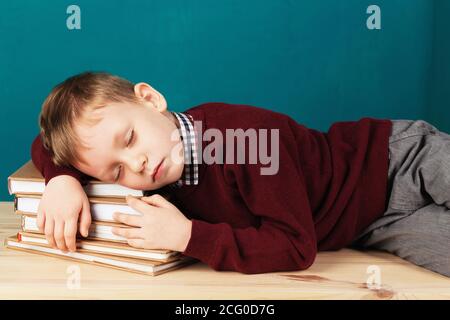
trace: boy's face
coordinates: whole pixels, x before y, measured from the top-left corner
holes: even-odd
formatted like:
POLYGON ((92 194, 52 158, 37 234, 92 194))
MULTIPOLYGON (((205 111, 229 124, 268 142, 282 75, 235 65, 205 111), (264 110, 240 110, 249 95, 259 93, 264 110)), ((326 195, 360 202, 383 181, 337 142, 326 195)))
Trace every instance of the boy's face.
POLYGON ((115 183, 134 189, 143 190, 153 190, 176 181, 181 177, 184 166, 184 152, 178 129, 178 123, 176 119, 167 109, 167 104, 163 96, 146 84, 140 83, 135 86, 135 94, 142 99, 142 104, 135 104, 127 102, 113 103, 92 112, 103 119, 92 127, 78 123, 75 127, 75 132, 85 145, 93 149, 82 149, 78 150, 81 156, 88 165, 81 163, 73 164, 77 169, 104 182, 115 183), (155 169, 161 163, 155 180, 152 174, 155 169), (119 175, 118 180, 114 179, 119 175))

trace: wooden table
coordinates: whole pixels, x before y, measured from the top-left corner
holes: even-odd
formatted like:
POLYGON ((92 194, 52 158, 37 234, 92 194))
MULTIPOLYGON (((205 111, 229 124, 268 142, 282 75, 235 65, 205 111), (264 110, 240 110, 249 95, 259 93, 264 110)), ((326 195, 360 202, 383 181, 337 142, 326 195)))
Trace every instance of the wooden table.
POLYGON ((388 253, 374 251, 362 252, 349 249, 344 249, 337 252, 323 252, 319 253, 313 266, 308 270, 292 272, 279 272, 249 275, 226 271, 218 272, 199 262, 168 273, 153 277, 45 256, 12 250, 4 247, 3 242, 4 238, 14 234, 20 229, 20 217, 13 213, 13 202, 0 202, 0 239, 2 243, 0 250, 0 299, 198 299, 450 299, 450 279, 414 265, 388 253), (72 277, 74 269, 79 271, 80 278, 79 287, 73 285, 72 277), (374 275, 380 275, 378 282, 366 282, 374 275))

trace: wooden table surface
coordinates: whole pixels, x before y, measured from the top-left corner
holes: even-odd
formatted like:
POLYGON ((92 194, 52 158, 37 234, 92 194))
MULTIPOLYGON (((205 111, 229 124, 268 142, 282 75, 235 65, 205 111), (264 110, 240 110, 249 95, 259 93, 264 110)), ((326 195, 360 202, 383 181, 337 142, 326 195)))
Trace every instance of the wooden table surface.
POLYGON ((277 272, 262 274, 248 275, 226 271, 214 271, 205 264, 198 262, 183 268, 153 277, 118 270, 8 249, 3 246, 4 237, 16 234, 20 227, 20 216, 13 214, 13 202, 0 202, 0 239, 2 243, 0 247, 0 299, 198 299, 450 299, 450 279, 414 265, 388 253, 375 251, 362 252, 349 249, 345 249, 335 252, 320 252, 313 266, 307 270, 291 272, 277 272), (79 270, 80 279, 78 287, 73 285, 73 270, 79 270), (371 278, 379 281, 370 282, 371 278))

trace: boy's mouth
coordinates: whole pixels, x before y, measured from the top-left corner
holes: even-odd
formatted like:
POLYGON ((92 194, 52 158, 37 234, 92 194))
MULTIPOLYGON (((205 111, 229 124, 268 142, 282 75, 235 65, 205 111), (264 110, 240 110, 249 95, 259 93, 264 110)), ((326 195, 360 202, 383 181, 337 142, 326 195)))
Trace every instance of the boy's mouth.
POLYGON ((152 175, 153 182, 155 182, 156 176, 157 175, 162 163, 164 159, 160 161, 158 165, 157 165, 153 171, 151 177, 152 175))

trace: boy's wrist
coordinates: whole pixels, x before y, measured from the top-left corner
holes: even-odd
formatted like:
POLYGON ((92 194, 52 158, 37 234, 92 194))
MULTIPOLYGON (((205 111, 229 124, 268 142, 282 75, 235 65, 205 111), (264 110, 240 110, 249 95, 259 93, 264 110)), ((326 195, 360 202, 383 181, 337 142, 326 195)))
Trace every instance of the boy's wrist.
POLYGON ((181 240, 181 242, 177 251, 182 252, 184 252, 186 249, 191 237, 192 225, 192 221, 188 219, 186 219, 187 221, 185 225, 182 230, 183 230, 181 234, 182 235, 181 240))

